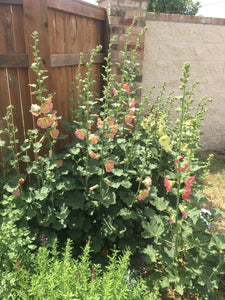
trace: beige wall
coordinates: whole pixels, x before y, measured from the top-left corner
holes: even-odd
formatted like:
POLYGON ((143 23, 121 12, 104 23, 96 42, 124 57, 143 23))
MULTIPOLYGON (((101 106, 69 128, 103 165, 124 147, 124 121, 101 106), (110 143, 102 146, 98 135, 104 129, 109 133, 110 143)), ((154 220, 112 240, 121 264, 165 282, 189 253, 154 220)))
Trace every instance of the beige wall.
POLYGON ((142 85, 143 89, 142 94, 146 93, 152 85, 156 84, 156 88, 153 94, 153 100, 157 95, 163 82, 166 81, 168 86, 167 91, 175 90, 179 94, 179 79, 182 73, 181 69, 185 62, 190 62, 191 66, 190 73, 190 83, 194 83, 197 79, 200 83, 195 92, 195 99, 197 100, 204 96, 208 98, 212 98, 213 102, 208 104, 209 110, 205 116, 204 126, 201 128, 204 134, 201 141, 204 146, 205 150, 221 150, 225 149, 225 25, 220 25, 206 24, 205 19, 208 23, 210 18, 203 18, 203 24, 200 19, 195 16, 197 23, 191 23, 155 20, 147 20, 145 25, 149 28, 145 36, 143 69, 142 72, 143 76, 142 85))

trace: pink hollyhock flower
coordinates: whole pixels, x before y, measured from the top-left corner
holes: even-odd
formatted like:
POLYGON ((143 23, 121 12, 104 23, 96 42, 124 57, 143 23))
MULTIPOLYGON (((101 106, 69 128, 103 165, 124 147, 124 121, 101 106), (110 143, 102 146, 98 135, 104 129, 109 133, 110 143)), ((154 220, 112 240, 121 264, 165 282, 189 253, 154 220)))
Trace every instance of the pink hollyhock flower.
POLYGON ((103 122, 99 116, 97 119, 97 126, 98 128, 102 128, 103 126, 103 122))
POLYGON ((91 134, 89 138, 90 144, 92 145, 93 144, 97 144, 98 140, 100 136, 99 136, 95 134, 91 134))
POLYGON ((53 108, 52 98, 51 100, 49 97, 50 100, 46 102, 41 105, 41 111, 43 114, 47 114, 51 112, 53 108))
POLYGON ((143 184, 147 187, 151 186, 152 184, 152 180, 148 175, 143 182, 143 184))
POLYGON ((115 120, 113 117, 109 116, 106 118, 106 120, 109 126, 112 126, 114 124, 115 120))
POLYGON ((51 130, 50 131, 49 133, 52 138, 55 139, 58 137, 59 133, 60 133, 58 129, 55 128, 51 130))
POLYGON ((185 211, 186 210, 182 210, 181 212, 185 220, 186 218, 187 220, 187 215, 185 211))
POLYGON ((144 190, 140 191, 140 192, 138 196, 137 195, 138 200, 143 200, 147 198, 149 194, 149 191, 147 190, 144 190))
POLYGON ((21 266, 19 262, 19 260, 15 260, 16 264, 16 266, 20 268, 21 266))
POLYGON ((182 199, 190 199, 190 195, 192 194, 191 189, 190 187, 185 187, 182 189, 186 192, 182 195, 182 199))
POLYGON ((100 153, 94 153, 93 151, 89 151, 89 156, 94 159, 98 160, 100 156, 100 153))
POLYGON ((193 183, 195 179, 196 175, 192 176, 191 177, 187 179, 185 183, 186 187, 190 187, 193 183))
POLYGON ((63 160, 59 159, 61 160, 56 160, 55 163, 57 168, 60 168, 63 164, 63 160))
POLYGON ((170 180, 165 176, 167 175, 164 175, 164 185, 166 188, 166 190, 167 194, 170 190, 172 186, 172 184, 170 180))
POLYGON ((76 129, 75 132, 75 136, 79 139, 84 140, 86 135, 86 134, 83 130, 79 129, 76 129))
POLYGON ((135 108, 136 101, 134 100, 132 100, 129 105, 129 107, 130 109, 135 108))
POLYGON ((32 115, 36 116, 36 117, 40 115, 41 111, 41 107, 40 106, 36 104, 32 104, 31 106, 31 110, 29 111, 33 114, 32 115))
POLYGON ((126 82, 122 84, 122 88, 125 89, 127 94, 129 94, 129 86, 127 82, 126 82))
POLYGON ((21 177, 18 181, 18 185, 19 183, 20 185, 24 183, 24 179, 22 178, 21 177))
POLYGON ((16 197, 18 197, 21 192, 19 188, 18 188, 14 190, 13 189, 12 194, 16 197))
POLYGON ((173 218, 170 218, 168 222, 168 225, 172 225, 173 223, 173 218))
POLYGON ((185 167, 180 169, 181 172, 185 172, 188 168, 189 166, 188 162, 186 165, 185 163, 185 167))
POLYGON ((38 118, 37 123, 38 126, 44 129, 50 127, 52 125, 52 121, 51 118, 47 117, 42 117, 44 118, 38 118))
POLYGON ((129 124, 130 123, 134 120, 133 119, 131 115, 129 114, 125 116, 125 123, 129 124))
POLYGON ((105 166, 106 172, 111 172, 113 170, 114 166, 114 161, 112 160, 106 159, 106 163, 105 166))

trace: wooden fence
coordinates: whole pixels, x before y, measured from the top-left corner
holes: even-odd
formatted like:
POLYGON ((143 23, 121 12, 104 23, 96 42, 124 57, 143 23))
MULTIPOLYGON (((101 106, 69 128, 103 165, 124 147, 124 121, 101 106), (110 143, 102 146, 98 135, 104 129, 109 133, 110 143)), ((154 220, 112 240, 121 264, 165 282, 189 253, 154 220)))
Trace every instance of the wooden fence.
POLYGON ((91 50, 100 44, 103 45, 103 50, 97 57, 93 72, 95 72, 97 80, 96 91, 100 93, 102 85, 100 76, 101 68, 107 46, 107 31, 106 14, 105 9, 95 6, 85 2, 74 0, 0 0, 0 129, 6 125, 2 119, 6 112, 6 107, 11 104, 14 106, 13 120, 15 125, 19 128, 18 138, 21 143, 24 139, 26 130, 35 126, 34 121, 29 111, 32 103, 37 103, 36 99, 31 95, 31 91, 28 84, 36 82, 36 75, 29 67, 33 61, 32 48, 33 42, 31 35, 33 31, 38 31, 40 55, 43 60, 43 68, 48 70, 48 78, 46 84, 49 92, 56 92, 53 100, 54 108, 64 120, 71 120, 71 114, 68 103, 70 96, 70 87, 78 68, 80 52, 84 53, 87 58, 91 50))

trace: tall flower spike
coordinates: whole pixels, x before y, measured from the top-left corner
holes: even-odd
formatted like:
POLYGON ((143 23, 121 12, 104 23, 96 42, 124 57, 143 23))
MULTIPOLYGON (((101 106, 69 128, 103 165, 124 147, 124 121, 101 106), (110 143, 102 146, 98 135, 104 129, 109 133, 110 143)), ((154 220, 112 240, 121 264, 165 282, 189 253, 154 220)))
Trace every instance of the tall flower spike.
POLYGON ((168 193, 172 187, 172 183, 166 176, 165 174, 164 177, 164 185, 166 189, 167 194, 168 193))

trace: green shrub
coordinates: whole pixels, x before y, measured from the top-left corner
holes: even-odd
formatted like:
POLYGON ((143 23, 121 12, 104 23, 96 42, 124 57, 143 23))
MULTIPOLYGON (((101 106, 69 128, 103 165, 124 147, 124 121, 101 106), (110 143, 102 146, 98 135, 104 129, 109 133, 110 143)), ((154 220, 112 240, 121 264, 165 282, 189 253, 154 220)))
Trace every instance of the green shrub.
POLYGON ((8 275, 14 279, 13 284, 6 286, 1 286, 1 299, 43 299, 47 300, 68 299, 93 299, 91 300, 110 299, 128 299, 132 300, 143 299, 154 300, 159 299, 157 292, 151 293, 142 279, 137 279, 131 276, 128 268, 130 252, 126 250, 120 257, 117 251, 113 251, 112 255, 109 259, 109 263, 104 271, 100 265, 91 264, 90 255, 90 247, 89 242, 85 247, 83 252, 79 259, 73 259, 71 254, 73 249, 71 241, 68 240, 65 249, 61 255, 58 253, 55 242, 51 248, 44 246, 39 248, 32 260, 25 260, 21 259, 20 263, 15 262, 13 270, 8 275))

